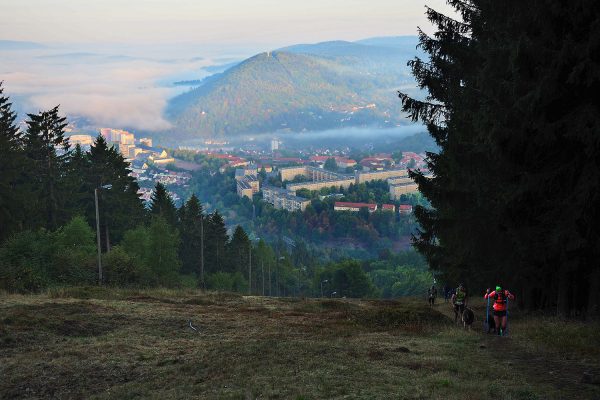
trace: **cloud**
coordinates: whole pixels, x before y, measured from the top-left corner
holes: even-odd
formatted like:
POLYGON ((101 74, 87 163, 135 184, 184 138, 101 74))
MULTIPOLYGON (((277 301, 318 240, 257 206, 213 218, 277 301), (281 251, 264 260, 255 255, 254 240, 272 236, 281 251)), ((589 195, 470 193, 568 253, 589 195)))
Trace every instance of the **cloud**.
POLYGON ((62 112, 68 116, 84 117, 98 127, 103 126, 136 129, 146 131, 158 131, 170 129, 171 125, 163 116, 168 99, 184 89, 172 87, 167 84, 179 79, 200 78, 206 73, 201 71, 202 67, 211 64, 210 59, 189 58, 173 59, 168 61, 99 55, 96 63, 89 63, 89 56, 82 53, 66 53, 62 49, 49 54, 37 52, 32 52, 9 58, 0 54, 0 80, 5 81, 6 93, 14 95, 21 101, 20 108, 22 112, 36 112, 60 104, 62 112))

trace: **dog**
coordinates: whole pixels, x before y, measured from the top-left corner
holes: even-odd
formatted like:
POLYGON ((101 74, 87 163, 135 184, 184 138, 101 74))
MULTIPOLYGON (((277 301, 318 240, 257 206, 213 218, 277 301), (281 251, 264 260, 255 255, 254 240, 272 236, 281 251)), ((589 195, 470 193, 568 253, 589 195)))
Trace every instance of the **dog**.
POLYGON ((464 328, 467 329, 467 327, 470 331, 471 326, 473 323, 475 319, 474 312, 469 308, 465 307, 464 311, 462 312, 461 319, 464 328))
POLYGON ((487 317, 487 331, 486 333, 488 334, 492 332, 496 332, 495 320, 491 314, 490 313, 487 317))

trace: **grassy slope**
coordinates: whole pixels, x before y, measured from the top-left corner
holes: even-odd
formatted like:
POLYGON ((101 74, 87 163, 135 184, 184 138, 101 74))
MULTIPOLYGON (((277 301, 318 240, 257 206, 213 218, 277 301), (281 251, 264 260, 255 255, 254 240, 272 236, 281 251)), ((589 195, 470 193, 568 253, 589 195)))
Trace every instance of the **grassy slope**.
MULTIPOLYGON (((335 300, 307 300, 260 298, 226 294, 201 294, 196 292, 72 290, 37 296, 3 295, 0 301, 0 398, 270 398, 293 399, 355 398, 382 399, 493 399, 600 398, 600 386, 577 383, 584 370, 599 370, 598 336, 590 336, 594 343, 582 342, 565 349, 564 342, 540 339, 531 334, 529 320, 514 321, 512 338, 486 337, 475 331, 467 332, 452 325, 446 316, 448 305, 442 304, 431 310, 415 299, 395 302, 335 300), (198 328, 198 334, 186 326, 190 317, 198 328)), ((570 326, 561 328, 562 335, 570 335, 573 328, 585 337, 594 327, 570 326)))

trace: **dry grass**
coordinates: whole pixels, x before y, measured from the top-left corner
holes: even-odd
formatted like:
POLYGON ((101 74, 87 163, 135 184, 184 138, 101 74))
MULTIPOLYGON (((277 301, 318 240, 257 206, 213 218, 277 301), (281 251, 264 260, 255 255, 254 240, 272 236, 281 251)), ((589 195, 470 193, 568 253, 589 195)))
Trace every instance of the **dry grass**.
POLYGON ((559 357, 545 360, 549 353, 540 347, 531 347, 524 339, 486 337, 474 331, 466 332, 452 325, 445 315, 445 304, 432 309, 416 300, 394 302, 246 297, 234 294, 162 290, 116 290, 92 288, 54 290, 39 296, 1 295, 0 307, 0 398, 107 398, 296 399, 487 399, 600 398, 600 386, 577 383, 584 370, 598 370, 598 360, 559 357), (190 318, 199 331, 188 328, 190 318), (559 367, 568 373, 552 372, 559 367))

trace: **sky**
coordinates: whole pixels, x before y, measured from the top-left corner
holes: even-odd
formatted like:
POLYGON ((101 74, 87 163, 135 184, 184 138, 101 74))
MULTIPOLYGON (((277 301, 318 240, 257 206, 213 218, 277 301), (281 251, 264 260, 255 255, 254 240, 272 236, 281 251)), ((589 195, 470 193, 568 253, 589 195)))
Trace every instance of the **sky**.
POLYGON ((0 80, 20 113, 37 112, 60 104, 62 112, 69 116, 82 116, 96 126, 137 129, 144 131, 162 131, 171 128, 163 114, 169 99, 188 88, 175 87, 172 83, 181 80, 201 79, 209 74, 203 67, 242 60, 257 53, 299 43, 312 43, 331 40, 355 40, 379 36, 415 35, 419 25, 427 32, 432 31, 424 15, 426 4, 442 12, 451 10, 443 0, 124 0, 0 0, 0 14, 4 17, 0 26, 0 45, 2 40, 41 42, 46 47, 24 51, 0 50, 0 80))
POLYGON ((425 27, 424 4, 443 11, 450 10, 443 0, 222 0, 215 1, 197 0, 0 0, 0 14, 7 16, 0 25, 0 39, 53 42, 92 42, 164 43, 187 42, 212 44, 259 45, 283 45, 294 43, 341 39, 352 40, 375 36, 393 36, 415 34, 417 24, 425 27))

